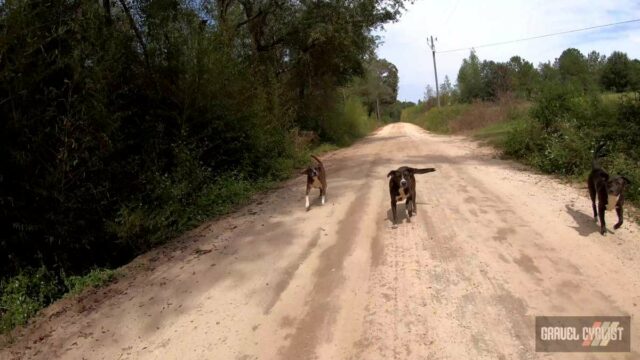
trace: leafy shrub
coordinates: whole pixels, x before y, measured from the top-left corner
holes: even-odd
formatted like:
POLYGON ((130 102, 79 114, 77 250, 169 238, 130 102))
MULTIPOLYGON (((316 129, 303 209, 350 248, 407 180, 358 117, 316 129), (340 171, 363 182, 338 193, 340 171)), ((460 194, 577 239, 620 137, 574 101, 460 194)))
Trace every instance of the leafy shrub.
POLYGON ((77 294, 87 288, 95 288, 100 287, 112 281, 117 278, 118 274, 117 270, 107 269, 94 269, 84 276, 75 276, 63 277, 66 289, 71 294, 77 294))
POLYGON ((9 331, 17 325, 24 324, 41 309, 50 304, 65 293, 76 294, 89 287, 100 287, 115 279, 118 271, 107 269, 94 269, 82 276, 65 276, 64 272, 58 274, 43 267, 35 269, 29 267, 13 277, 5 278, 0 281, 0 334, 9 331))
POLYGON ((0 280, 0 333, 11 329, 17 325, 23 324, 40 309, 59 297, 65 290, 64 286, 59 282, 59 278, 52 272, 48 271, 43 267, 36 269, 24 269, 20 274, 0 280))
POLYGON ((571 101, 576 97, 576 90, 570 85, 558 82, 549 82, 543 86, 541 91, 537 96, 531 110, 532 118, 538 121, 542 126, 545 131, 552 131, 555 124, 566 119, 571 111, 571 101))
POLYGON ((349 97, 342 103, 337 104, 334 110, 322 123, 322 132, 325 138, 338 145, 343 146, 350 144, 356 139, 364 136, 373 130, 376 126, 376 121, 368 117, 365 109, 361 102, 356 97, 349 97))
POLYGON ((596 145, 602 143, 606 144, 607 155, 600 161, 610 174, 627 176, 633 183, 627 190, 627 199, 637 203, 640 198, 640 147, 638 141, 640 137, 640 100, 636 97, 622 97, 617 100, 608 98, 604 100, 600 94, 594 93, 580 94, 567 87, 561 86, 547 86, 537 98, 529 115, 524 117, 504 135, 504 139, 498 145, 503 148, 505 154, 523 161, 544 172, 584 178, 591 169, 592 153, 596 145))

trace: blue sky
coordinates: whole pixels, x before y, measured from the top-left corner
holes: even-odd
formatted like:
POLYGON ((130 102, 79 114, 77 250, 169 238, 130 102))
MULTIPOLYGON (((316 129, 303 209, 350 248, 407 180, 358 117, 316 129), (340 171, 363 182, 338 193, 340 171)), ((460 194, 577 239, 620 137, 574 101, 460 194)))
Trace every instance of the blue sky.
MULTIPOLYGON (((432 35, 438 38, 436 50, 453 49, 522 38, 640 18, 640 1, 628 0, 591 1, 578 0, 534 1, 528 0, 496 1, 452 0, 446 1, 416 0, 414 4, 407 4, 407 9, 398 22, 386 25, 383 31, 377 32, 383 42, 378 49, 378 56, 389 60, 398 67, 400 76, 399 99, 415 101, 422 98, 427 84, 434 86, 432 57, 426 43, 427 36, 432 35)), ((640 59, 640 22, 629 24, 493 47, 479 48, 475 50, 481 60, 507 61, 512 55, 518 55, 535 64, 557 58, 565 48, 574 47, 586 54, 592 50, 608 55, 615 50, 626 52, 631 57, 640 59)), ((462 58, 468 57, 469 50, 454 53, 436 54, 440 84, 446 74, 454 84, 462 58)))

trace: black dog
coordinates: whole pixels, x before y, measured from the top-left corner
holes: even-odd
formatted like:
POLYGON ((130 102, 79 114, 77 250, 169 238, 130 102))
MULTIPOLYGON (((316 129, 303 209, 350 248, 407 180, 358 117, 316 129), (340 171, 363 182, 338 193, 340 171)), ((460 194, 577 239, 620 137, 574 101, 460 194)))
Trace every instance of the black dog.
POLYGON ((389 186, 394 225, 397 223, 396 206, 397 202, 400 201, 406 200, 405 205, 409 218, 414 214, 417 214, 416 199, 416 183, 414 174, 422 174, 436 171, 434 168, 417 169, 404 166, 394 170, 390 171, 386 177, 390 177, 389 186))
POLYGON ((632 183, 629 179, 623 176, 619 176, 614 178, 610 178, 609 174, 599 166, 597 159, 604 144, 600 144, 594 153, 594 157, 592 161, 592 169, 588 179, 588 186, 594 215, 594 219, 597 223, 599 216, 600 222, 600 233, 604 236, 606 231, 605 216, 605 210, 611 210, 615 208, 618 218, 618 222, 614 225, 614 229, 618 229, 623 223, 623 216, 624 194, 625 187, 632 183), (598 205, 596 209, 596 195, 598 201, 598 205))
POLYGON ((321 200, 323 206, 325 204, 325 200, 327 188, 326 173, 322 161, 312 154, 311 157, 317 161, 316 166, 310 166, 300 173, 307 175, 306 198, 306 202, 305 206, 308 211, 310 206, 309 199, 309 193, 312 188, 319 188, 320 192, 321 200))

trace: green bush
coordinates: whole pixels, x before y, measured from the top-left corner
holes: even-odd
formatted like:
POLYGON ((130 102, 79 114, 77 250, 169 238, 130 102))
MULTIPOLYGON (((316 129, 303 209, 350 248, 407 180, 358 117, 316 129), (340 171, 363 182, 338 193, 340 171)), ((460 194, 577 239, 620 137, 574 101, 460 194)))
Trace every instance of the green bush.
POLYGON ((580 93, 566 86, 548 85, 536 99, 529 115, 523 116, 506 133, 498 144, 508 156, 521 160, 544 172, 576 177, 585 178, 591 169, 592 153, 597 144, 604 143, 607 155, 599 161, 611 175, 624 175, 632 181, 632 185, 628 188, 626 195, 629 200, 636 203, 640 200, 640 147, 638 141, 640 137, 640 99, 632 96, 623 96, 616 99, 596 93, 580 93))
POLYGON ((42 267, 37 269, 25 269, 20 273, 12 277, 0 280, 0 333, 10 330, 17 325, 22 325, 39 310, 50 303, 64 293, 65 289, 55 274, 42 267))
POLYGON ((577 95, 576 90, 570 85, 558 82, 549 82, 544 85, 535 100, 534 104, 531 109, 532 118, 539 122, 545 131, 553 131, 553 126, 559 122, 566 120, 570 114, 572 109, 571 102, 577 95))
POLYGON ((94 269, 82 276, 65 276, 63 272, 59 274, 42 267, 36 269, 30 268, 24 269, 20 274, 0 280, 0 333, 6 332, 18 325, 24 324, 41 309, 48 305, 66 293, 77 294, 89 287, 97 288, 104 285, 117 278, 117 271, 108 269, 94 269))
POLYGON ((119 273, 115 270, 109 269, 94 269, 84 276, 75 276, 63 277, 67 292, 70 294, 77 294, 88 288, 95 288, 103 286, 116 279, 119 273))
POLYGON ((350 144, 356 139, 364 136, 376 128, 376 121, 368 117, 365 108, 357 98, 349 97, 343 103, 339 103, 334 109, 332 113, 322 122, 322 133, 326 139, 338 145, 343 146, 350 144))
POLYGON ((520 159, 526 158, 529 154, 538 152, 543 145, 542 142, 542 129, 538 124, 534 123, 528 118, 526 117, 514 124, 497 144, 502 147, 506 155, 520 159))

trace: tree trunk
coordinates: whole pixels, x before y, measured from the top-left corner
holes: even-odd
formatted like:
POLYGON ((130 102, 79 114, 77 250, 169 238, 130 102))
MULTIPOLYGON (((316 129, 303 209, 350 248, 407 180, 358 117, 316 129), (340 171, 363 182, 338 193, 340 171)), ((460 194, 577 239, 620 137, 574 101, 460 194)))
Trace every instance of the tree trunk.
POLYGON ((103 0, 102 3, 105 14, 105 19, 107 24, 110 25, 112 24, 111 4, 111 0, 103 0))
POLYGON ((149 67, 150 63, 149 58, 143 36, 138 28, 126 2, 126 0, 119 0, 122 7, 130 23, 130 25, 135 34, 143 53, 147 67, 149 67))

